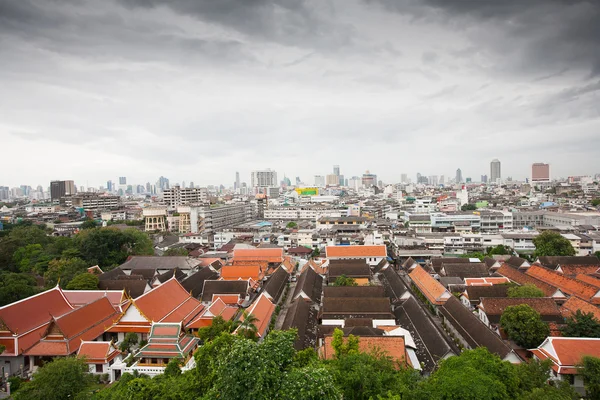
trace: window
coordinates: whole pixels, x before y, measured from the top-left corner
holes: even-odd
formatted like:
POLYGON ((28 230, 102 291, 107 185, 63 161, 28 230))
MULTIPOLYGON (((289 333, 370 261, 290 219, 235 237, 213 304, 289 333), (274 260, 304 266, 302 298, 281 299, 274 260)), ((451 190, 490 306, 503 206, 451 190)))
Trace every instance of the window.
POLYGON ((103 373, 103 364, 95 364, 95 372, 98 373, 103 373))

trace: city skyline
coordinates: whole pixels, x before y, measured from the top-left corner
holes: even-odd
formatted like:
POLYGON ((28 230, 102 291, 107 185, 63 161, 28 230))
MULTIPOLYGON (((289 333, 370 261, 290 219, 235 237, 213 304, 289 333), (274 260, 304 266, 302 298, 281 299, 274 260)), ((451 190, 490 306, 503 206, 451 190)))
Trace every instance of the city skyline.
POLYGON ((458 167, 466 178, 489 174, 489 161, 495 157, 502 160, 502 176, 522 179, 529 176, 530 164, 538 159, 552 164, 553 176, 594 174, 600 151, 600 120, 596 97, 600 90, 600 43, 597 39, 600 4, 591 2, 509 1, 498 7, 495 2, 354 0, 300 1, 217 2, 180 0, 165 3, 116 0, 97 3, 45 2, 25 0, 3 3, 0 50, 3 56, 0 140, 16 151, 3 152, 3 164, 19 166, 3 177, 5 185, 48 182, 54 179, 70 179, 96 186, 125 174, 139 182, 153 182, 161 175, 206 185, 232 182, 235 171, 250 171, 264 167, 302 177, 326 174, 336 162, 346 177, 374 170, 382 181, 400 181, 400 173, 451 176, 458 167), (411 168, 426 161, 428 169, 411 168))

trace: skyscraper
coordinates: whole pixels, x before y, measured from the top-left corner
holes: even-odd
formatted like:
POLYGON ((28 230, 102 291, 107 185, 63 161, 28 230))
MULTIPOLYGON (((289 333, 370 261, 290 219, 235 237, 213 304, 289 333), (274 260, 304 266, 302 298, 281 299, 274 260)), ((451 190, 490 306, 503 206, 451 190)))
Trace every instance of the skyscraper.
POLYGON ((462 176, 462 172, 460 168, 459 167, 456 171, 456 177, 455 179, 456 183, 461 183, 463 180, 462 176))
POLYGON ((340 174, 340 169, 339 165, 334 165, 333 168, 333 174, 339 176, 340 174))
POLYGON ((234 190, 239 190, 240 188, 240 177, 239 172, 236 171, 235 181, 234 186, 234 190))
POLYGON ((401 175, 401 183, 408 183, 407 178, 407 174, 403 173, 401 175))
POLYGON ((486 175, 481 175, 481 182, 483 183, 487 183, 488 180, 488 176, 486 175))
POLYGON ((269 169, 265 169, 267 170, 253 171, 251 173, 251 187, 256 188, 273 187, 277 187, 279 186, 277 178, 277 173, 269 169))
POLYGON ((75 195, 75 188, 74 181, 69 180, 67 181, 51 181, 50 186, 51 201, 59 200, 62 197, 69 195, 75 195))
POLYGON ((125 185, 127 184, 127 180, 126 177, 119 177, 119 185, 125 185))
POLYGON ((363 174, 362 179, 362 184, 363 186, 368 188, 372 186, 376 186, 377 184, 377 178, 376 174, 371 174, 368 170, 363 174))
POLYGON ((501 178, 501 164, 499 160, 497 159, 493 159, 490 164, 490 178, 492 183, 497 183, 501 178))
POLYGON ((320 175, 315 175, 314 178, 314 185, 317 187, 325 187, 325 177, 320 175))
POLYGON ((532 182, 550 182, 550 165, 543 163, 533 163, 532 166, 532 182))
POLYGON ((112 180, 108 180, 107 183, 107 190, 108 192, 112 192, 113 190, 113 184, 112 180))

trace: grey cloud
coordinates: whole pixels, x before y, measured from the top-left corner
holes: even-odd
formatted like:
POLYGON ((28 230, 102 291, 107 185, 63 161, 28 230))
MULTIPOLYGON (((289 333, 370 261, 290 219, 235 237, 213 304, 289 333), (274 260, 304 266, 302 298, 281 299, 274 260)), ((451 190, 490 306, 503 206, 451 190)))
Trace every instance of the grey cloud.
POLYGON ((427 51, 422 53, 421 59, 423 63, 428 64, 435 63, 438 59, 439 57, 437 53, 431 51, 427 51))

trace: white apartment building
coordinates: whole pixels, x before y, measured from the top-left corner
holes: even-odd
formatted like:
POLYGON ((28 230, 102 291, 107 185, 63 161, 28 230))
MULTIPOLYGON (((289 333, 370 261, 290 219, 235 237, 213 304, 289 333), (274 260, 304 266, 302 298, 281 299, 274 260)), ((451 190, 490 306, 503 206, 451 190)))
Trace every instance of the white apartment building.
POLYGON ((277 187, 279 186, 277 178, 277 172, 267 169, 265 170, 259 170, 251 172, 251 187, 256 188, 260 188, 277 187))
POLYGON ((533 243, 533 239, 539 234, 536 232, 532 232, 530 233, 505 233, 501 234, 503 241, 503 245, 512 248, 519 253, 530 253, 534 252, 536 248, 533 243))
POLYGON ((208 192, 206 188, 183 188, 179 186, 175 186, 167 189, 163 192, 163 201, 170 207, 175 207, 190 204, 203 204, 208 203, 209 199, 208 196, 208 192))
POLYGON ((471 230, 475 229, 476 230, 480 228, 481 224, 481 215, 471 212, 442 213, 430 213, 431 227, 436 230, 451 230, 457 226, 465 226, 467 223, 471 230))
POLYGON ((346 214, 346 210, 317 207, 310 207, 274 207, 264 210, 264 219, 269 220, 287 220, 291 221, 304 220, 309 220, 314 221, 322 216, 335 217, 341 217, 346 214))
POLYGON ((480 231, 483 233, 494 233, 512 231, 513 229, 513 216, 511 212, 505 211, 488 210, 480 211, 481 220, 480 231))

